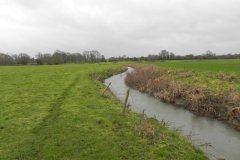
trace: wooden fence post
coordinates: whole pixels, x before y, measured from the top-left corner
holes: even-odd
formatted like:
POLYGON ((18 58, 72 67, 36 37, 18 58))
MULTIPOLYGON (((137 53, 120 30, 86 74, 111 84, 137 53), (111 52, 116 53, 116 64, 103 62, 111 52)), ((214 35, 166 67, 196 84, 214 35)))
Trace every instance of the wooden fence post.
POLYGON ((111 84, 111 82, 110 82, 107 87, 106 87, 102 93, 103 96, 104 94, 110 86, 111 84))
POLYGON ((126 95, 124 103, 124 108, 123 112, 125 112, 127 107, 128 98, 129 98, 130 89, 128 89, 126 93, 126 95))

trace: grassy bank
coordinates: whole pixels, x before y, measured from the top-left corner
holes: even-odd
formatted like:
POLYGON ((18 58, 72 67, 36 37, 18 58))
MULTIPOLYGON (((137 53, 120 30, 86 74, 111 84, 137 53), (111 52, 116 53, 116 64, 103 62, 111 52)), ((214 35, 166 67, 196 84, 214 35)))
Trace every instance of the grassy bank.
POLYGON ((137 71, 129 75, 126 80, 129 86, 140 90, 140 91, 148 93, 166 102, 179 104, 183 106, 194 113, 219 119, 226 121, 233 127, 237 129, 240 129, 240 88, 239 81, 240 83, 240 74, 237 68, 240 67, 240 60, 205 60, 197 61, 171 61, 155 62, 142 65, 135 65, 137 71))
POLYGON ((206 159, 202 152, 192 146, 190 142, 175 132, 169 130, 165 127, 152 119, 146 119, 141 116, 131 112, 122 114, 122 104, 110 94, 103 96, 101 93, 104 88, 103 84, 99 81, 92 78, 95 77, 105 77, 120 70, 122 65, 120 64, 105 64, 60 65, 56 66, 22 66, 0 67, 0 159, 87 159, 190 159, 206 159))

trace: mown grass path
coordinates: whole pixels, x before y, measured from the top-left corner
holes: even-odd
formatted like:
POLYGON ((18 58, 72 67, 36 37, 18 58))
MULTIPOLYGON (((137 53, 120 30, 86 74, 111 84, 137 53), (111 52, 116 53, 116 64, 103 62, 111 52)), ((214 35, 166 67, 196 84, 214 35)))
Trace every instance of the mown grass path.
POLYGON ((0 131, 0 159, 77 159, 162 159, 206 159, 202 152, 195 148, 184 138, 177 133, 169 130, 154 120, 149 120, 156 130, 157 138, 153 139, 142 137, 134 132, 134 127, 140 122, 141 116, 130 112, 125 114, 122 113, 122 104, 117 100, 111 96, 102 96, 101 92, 104 87, 101 83, 90 79, 89 74, 93 72, 105 74, 116 71, 120 68, 121 64, 85 64, 81 65, 41 66, 9 67, 0 67, 0 131))
POLYGON ((72 82, 65 88, 59 97, 50 104, 49 108, 49 112, 47 116, 43 119, 42 118, 42 122, 32 130, 33 135, 30 141, 23 145, 27 145, 32 147, 30 149, 33 151, 31 152, 26 152, 28 154, 22 154, 23 152, 15 158, 20 159, 18 158, 23 159, 26 157, 33 157, 36 159, 43 159, 44 157, 42 152, 47 139, 51 138, 52 135, 51 130, 52 125, 57 121, 60 114, 61 108, 62 105, 68 96, 71 91, 72 88, 78 83, 79 83, 79 77, 80 76, 76 75, 76 79, 75 77, 72 82))

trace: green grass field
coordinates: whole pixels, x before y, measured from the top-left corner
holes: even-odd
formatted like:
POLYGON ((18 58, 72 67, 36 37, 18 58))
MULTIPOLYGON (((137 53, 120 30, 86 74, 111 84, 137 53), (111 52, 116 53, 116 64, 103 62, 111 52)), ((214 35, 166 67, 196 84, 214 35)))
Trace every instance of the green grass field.
POLYGON ((230 90, 234 90, 235 91, 240 92, 240 60, 236 59, 238 60, 182 60, 168 61, 148 62, 144 64, 159 66, 157 67, 170 69, 171 71, 166 77, 183 84, 186 85, 190 85, 194 86, 207 88, 215 92, 230 90))
POLYGON ((0 67, 0 160, 17 159, 63 159, 67 160, 80 159, 158 159, 206 159, 202 152, 195 148, 184 138, 177 133, 169 130, 154 120, 149 120, 150 125, 155 128, 156 134, 154 139, 140 136, 132 129, 140 122, 141 116, 131 112, 124 114, 122 112, 122 104, 110 94, 102 97, 101 92, 104 87, 99 81, 89 79, 89 74, 94 72, 106 77, 106 74, 115 72, 120 69, 121 64, 114 64, 106 63, 104 64, 96 64, 37 66, 16 66, 0 67))
POLYGON ((158 66, 174 68, 192 70, 198 71, 213 72, 218 72, 231 73, 235 73, 240 74, 240 60, 238 59, 236 60, 182 60, 168 61, 154 62, 154 64, 158 65, 158 66))

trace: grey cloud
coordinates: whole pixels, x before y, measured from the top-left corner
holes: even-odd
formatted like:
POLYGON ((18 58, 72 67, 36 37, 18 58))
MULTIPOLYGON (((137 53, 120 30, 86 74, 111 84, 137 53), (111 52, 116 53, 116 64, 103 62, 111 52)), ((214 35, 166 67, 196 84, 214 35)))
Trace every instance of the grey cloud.
POLYGON ((44 0, 40 1, 34 0, 0 0, 0 52, 6 52, 13 53, 26 52, 34 56, 38 52, 52 52, 57 49, 73 52, 81 51, 91 49, 96 49, 100 51, 108 57, 126 54, 132 56, 138 56, 157 53, 159 50, 166 49, 181 54, 186 54, 191 53, 196 54, 204 52, 209 49, 217 53, 239 52, 240 20, 240 12, 238 8, 240 2, 236 0, 204 0, 200 1, 194 0, 126 0, 119 1, 107 0, 44 0))

